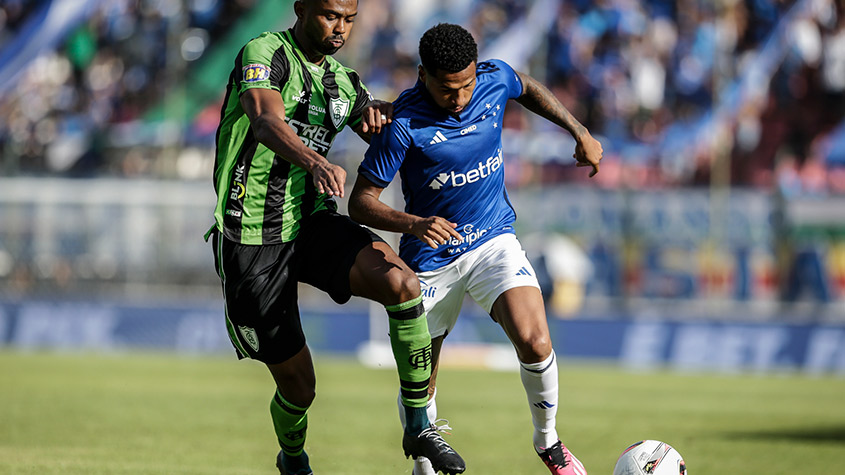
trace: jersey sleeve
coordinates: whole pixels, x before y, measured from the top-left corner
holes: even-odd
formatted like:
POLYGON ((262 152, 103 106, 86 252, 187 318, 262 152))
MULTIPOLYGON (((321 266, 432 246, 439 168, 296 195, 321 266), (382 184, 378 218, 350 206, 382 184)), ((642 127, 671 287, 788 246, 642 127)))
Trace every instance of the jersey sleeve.
POLYGON ((356 99, 349 116, 348 124, 351 128, 356 126, 361 122, 363 112, 367 105, 374 99, 366 87, 360 79, 360 76, 353 70, 348 69, 347 73, 354 88, 356 93, 356 99))
POLYGON ((243 47, 235 72, 235 81, 239 95, 249 89, 255 88, 272 89, 281 91, 282 86, 287 80, 289 72, 289 66, 286 55, 277 55, 276 52, 280 46, 276 44, 275 46, 262 35, 252 40, 243 47))
POLYGON ((523 92, 523 83, 514 69, 507 63, 501 60, 495 59, 489 61, 499 67, 499 74, 501 79, 507 86, 509 94, 509 99, 515 99, 521 96, 523 92))
POLYGON ((357 172, 381 188, 386 188, 393 179, 403 162, 410 145, 410 137, 402 122, 394 120, 379 133, 372 136, 369 147, 357 172))

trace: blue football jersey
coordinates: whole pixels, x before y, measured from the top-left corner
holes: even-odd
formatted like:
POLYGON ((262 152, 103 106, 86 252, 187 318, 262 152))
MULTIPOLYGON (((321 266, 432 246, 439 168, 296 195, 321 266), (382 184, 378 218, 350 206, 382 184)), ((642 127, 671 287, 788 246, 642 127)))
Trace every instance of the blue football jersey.
POLYGON ((413 235, 405 234, 401 237, 399 255, 415 271, 429 271, 443 266, 495 236, 505 233, 513 233, 514 211, 505 188, 501 133, 504 111, 508 99, 519 97, 522 93, 522 83, 515 71, 504 61, 491 60, 477 64, 477 83, 470 101, 457 117, 436 105, 421 81, 401 94, 394 103, 394 120, 379 134, 374 135, 358 172, 378 186, 386 187, 399 172, 405 204, 405 212, 422 217, 439 216, 459 225, 457 231, 463 235, 463 241, 454 239, 434 250, 413 235))

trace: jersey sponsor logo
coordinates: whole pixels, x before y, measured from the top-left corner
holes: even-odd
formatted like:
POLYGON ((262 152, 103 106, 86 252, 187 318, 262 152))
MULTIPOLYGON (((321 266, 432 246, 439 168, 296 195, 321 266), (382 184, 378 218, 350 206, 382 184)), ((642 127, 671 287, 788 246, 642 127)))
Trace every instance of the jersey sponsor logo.
POLYGON ((306 124, 286 117, 285 119, 290 127, 294 130, 306 146, 314 151, 322 154, 326 154, 331 146, 334 137, 330 131, 324 127, 318 124, 306 124))
POLYGON ((476 130, 478 125, 474 124, 462 130, 461 129, 460 133, 462 136, 472 132, 476 130))
POLYGON ((305 98, 305 92, 304 90, 300 90, 299 92, 292 95, 291 98, 292 100, 302 104, 309 104, 310 102, 310 96, 309 98, 305 98))
POLYGON ((435 134, 430 142, 430 144, 436 144, 444 142, 448 140, 442 133, 440 130, 437 130, 435 134))
POLYGON ((467 224, 463 226, 462 231, 463 236, 461 240, 454 238, 450 238, 448 244, 452 246, 457 246, 461 244, 465 244, 468 246, 464 248, 455 248, 449 249, 449 253, 461 252, 470 246, 476 241, 486 234, 489 230, 489 228, 476 230, 473 224, 467 224))
POLYGON ((226 209, 225 214, 236 218, 240 218, 242 215, 242 211, 238 210, 230 209, 226 209))
POLYGON ((439 190, 450 185, 453 187, 459 187, 476 182, 481 179, 485 179, 490 176, 503 165, 502 150, 498 149, 497 154, 489 158, 483 162, 478 162, 477 166, 464 173, 453 171, 446 173, 441 173, 436 176, 428 186, 434 190, 439 190))
POLYGON ((350 102, 349 100, 338 98, 332 98, 329 105, 331 112, 330 116, 335 128, 340 129, 346 117, 349 110, 350 102))
POLYGON ((250 64, 242 68, 243 74, 243 82, 252 83, 267 80, 270 76, 270 70, 267 66, 260 64, 250 64))
POLYGON ((235 167, 232 186, 230 190, 229 200, 240 200, 244 196, 245 192, 245 186, 243 183, 243 179, 245 167, 243 164, 239 164, 235 167))
POLYGON ((246 342, 253 350, 257 352, 259 348, 259 342, 257 332, 253 328, 239 325, 238 328, 241 334, 246 342))

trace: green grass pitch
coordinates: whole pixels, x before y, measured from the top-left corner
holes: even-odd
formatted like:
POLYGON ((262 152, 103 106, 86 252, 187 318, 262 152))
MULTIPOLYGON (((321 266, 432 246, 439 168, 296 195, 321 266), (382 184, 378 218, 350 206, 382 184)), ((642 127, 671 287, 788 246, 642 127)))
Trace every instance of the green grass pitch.
MULTIPOLYGON (((270 374, 258 363, 219 356, 202 358, 155 354, 90 355, 1 351, 0 356, 0 474, 273 474, 277 446, 267 410, 272 392, 270 374)), ((692 475, 838 473, 845 458, 845 378, 789 375, 732 375, 626 372, 613 367, 561 361, 561 397, 557 429, 592 475, 610 475, 618 453, 631 443, 644 438, 664 439, 684 455, 692 475)), ((397 377, 393 369, 366 369, 352 360, 317 356, 318 395, 310 413, 307 448, 317 475, 360 474, 409 474, 412 466, 402 456, 396 404, 397 377)), ((466 458, 469 474, 547 474, 530 447, 531 425, 518 373, 445 368, 440 375, 438 410, 455 430, 447 439, 466 458)))

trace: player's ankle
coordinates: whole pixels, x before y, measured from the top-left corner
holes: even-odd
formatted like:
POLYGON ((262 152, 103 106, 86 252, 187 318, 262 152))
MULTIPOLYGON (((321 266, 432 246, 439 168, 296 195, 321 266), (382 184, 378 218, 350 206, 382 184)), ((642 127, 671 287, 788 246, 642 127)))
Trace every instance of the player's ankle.
POLYGON ((405 431, 414 436, 418 435, 426 428, 430 426, 427 413, 426 407, 419 408, 404 406, 406 418, 406 424, 405 431))

